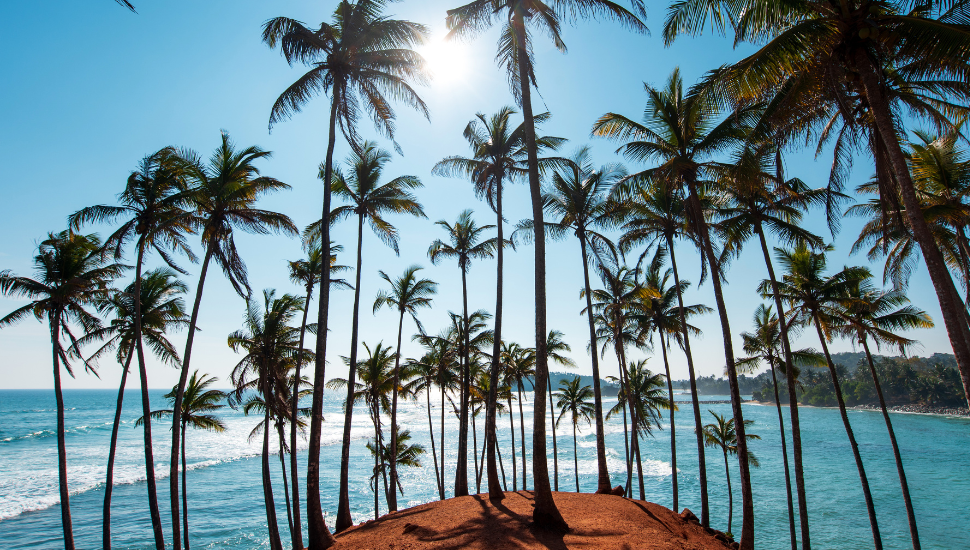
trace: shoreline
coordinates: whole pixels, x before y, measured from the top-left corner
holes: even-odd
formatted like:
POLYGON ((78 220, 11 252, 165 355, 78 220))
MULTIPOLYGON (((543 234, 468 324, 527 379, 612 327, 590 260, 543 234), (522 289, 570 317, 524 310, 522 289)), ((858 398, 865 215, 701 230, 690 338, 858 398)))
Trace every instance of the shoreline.
MULTIPOLYGON (((903 405, 893 405, 887 407, 888 412, 954 417, 959 418, 970 418, 970 409, 957 407, 939 407, 916 404, 905 404, 903 405)), ((846 407, 848 410, 856 410, 877 412, 881 412, 880 405, 865 404, 846 407)), ((766 402, 751 400, 745 400, 743 404, 749 404, 767 406, 775 406, 775 402, 766 402)), ((826 409, 836 409, 839 407, 829 406, 818 406, 799 404, 799 407, 817 408, 826 409)), ((787 402, 782 404, 787 406, 787 402)))

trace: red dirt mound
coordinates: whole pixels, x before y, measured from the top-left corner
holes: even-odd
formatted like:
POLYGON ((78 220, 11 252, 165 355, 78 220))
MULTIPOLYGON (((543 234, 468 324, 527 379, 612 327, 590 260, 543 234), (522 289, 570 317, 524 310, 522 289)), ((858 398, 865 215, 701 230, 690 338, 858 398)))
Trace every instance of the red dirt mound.
POLYGON ((533 501, 531 492, 509 492, 504 500, 493 503, 484 495, 455 498, 406 509, 354 527, 338 535, 335 550, 371 550, 382 549, 411 550, 478 549, 482 550, 515 549, 602 549, 727 550, 732 548, 723 534, 703 527, 659 505, 611 495, 566 493, 554 493, 556 504, 571 529, 564 535, 531 528, 533 501))

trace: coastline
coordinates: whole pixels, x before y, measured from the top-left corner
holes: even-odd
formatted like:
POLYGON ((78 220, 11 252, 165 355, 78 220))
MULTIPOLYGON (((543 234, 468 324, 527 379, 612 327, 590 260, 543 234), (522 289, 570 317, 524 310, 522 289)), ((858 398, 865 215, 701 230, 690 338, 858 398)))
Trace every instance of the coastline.
MULTIPOLYGON (((939 407, 916 404, 905 404, 903 405, 895 405, 887 407, 889 412, 955 417, 970 418, 970 409, 966 408, 952 407, 939 407)), ((877 412, 881 410, 880 406, 869 404, 864 404, 847 407, 847 410, 856 410, 873 411, 877 412)), ((775 402, 766 402, 751 400, 745 400, 743 404, 749 404, 767 406, 774 406, 775 402)), ((799 404, 800 409, 802 407, 826 409, 836 409, 839 407, 827 407, 799 404)))

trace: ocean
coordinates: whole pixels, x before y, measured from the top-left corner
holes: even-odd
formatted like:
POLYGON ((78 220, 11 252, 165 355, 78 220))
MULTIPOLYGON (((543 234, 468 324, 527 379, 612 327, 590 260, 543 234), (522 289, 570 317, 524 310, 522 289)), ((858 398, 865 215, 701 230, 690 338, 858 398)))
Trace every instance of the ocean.
MULTIPOLYGON (((219 413, 229 428, 224 434, 190 430, 187 437, 189 528, 193 549, 268 549, 260 469, 261 436, 249 442, 250 431, 260 419, 226 408, 219 413)), ((55 398, 52 390, 0 390, 0 549, 62 549, 57 474, 55 398)), ((913 498, 923 549, 944 550, 968 548, 966 529, 970 514, 970 419, 927 415, 891 413, 913 498)), ((870 529, 857 472, 837 410, 803 407, 800 411, 812 545, 819 549, 857 549, 873 547, 870 529)), ((108 390, 65 391, 69 483, 76 544, 79 549, 100 548, 105 469, 116 393, 108 390)), ((141 412, 139 392, 127 391, 115 471, 112 513, 113 546, 120 549, 154 549, 147 499, 141 429, 134 426, 141 412)), ((755 422, 750 431, 762 436, 750 446, 762 465, 752 469, 757 549, 785 550, 790 547, 780 439, 775 407, 750 404, 743 407, 745 418, 755 422)), ((880 412, 852 411, 848 412, 865 461, 885 548, 910 548, 908 527, 891 448, 880 412)), ((401 402, 399 424, 412 432, 412 441, 427 448, 422 467, 401 470, 404 495, 398 497, 400 508, 437 500, 424 394, 418 400, 401 402)), ((374 432, 365 408, 355 409, 351 463, 351 505, 355 523, 373 518, 373 495, 369 482, 374 461, 364 445, 374 432)), ((321 479, 322 501, 330 528, 336 512, 340 439, 343 422, 340 397, 330 392, 325 399, 321 479)), ((671 507, 669 419, 665 418, 660 428, 641 442, 646 500, 671 507)), ((680 505, 700 514, 696 443, 690 406, 682 403, 676 415, 680 505)), ((723 456, 716 449, 706 449, 712 527, 727 531, 728 505, 723 456)), ((153 425, 160 508, 166 537, 171 536, 167 481, 169 425, 163 422, 153 425)), ((614 486, 625 482, 623 419, 618 415, 606 423, 608 463, 614 486)), ((582 426, 577 440, 580 490, 593 491, 596 485, 595 440, 590 426, 582 426)), ((575 491, 572 428, 565 419, 557 430, 560 491, 575 491)), ((448 497, 454 484, 457 420, 446 402, 445 475, 448 497)), ((274 491, 284 546, 289 544, 279 456, 272 457, 274 491)), ((512 488, 511 442, 508 414, 497 423, 508 488, 512 488)), ((740 531, 740 488, 736 462, 730 460, 735 493, 734 532, 740 531)), ((441 453, 439 396, 431 394, 437 451, 441 453)), ((701 404, 705 423, 713 421, 707 411, 730 415, 728 404, 701 404)), ((518 406, 514 407, 517 474, 521 476, 518 406)), ((531 441, 532 394, 524 405, 527 443, 531 441)), ((151 390, 152 408, 165 407, 164 390, 151 390)), ((301 474, 305 473, 306 441, 300 443, 301 474)), ((527 487, 532 488, 531 453, 527 454, 527 487)), ((483 417, 477 420, 478 444, 482 445, 483 417)), ((547 444, 552 475, 552 436, 547 444)), ((702 400, 719 401, 727 396, 703 396, 702 400)), ((615 398, 605 400, 605 409, 615 404, 615 398)))

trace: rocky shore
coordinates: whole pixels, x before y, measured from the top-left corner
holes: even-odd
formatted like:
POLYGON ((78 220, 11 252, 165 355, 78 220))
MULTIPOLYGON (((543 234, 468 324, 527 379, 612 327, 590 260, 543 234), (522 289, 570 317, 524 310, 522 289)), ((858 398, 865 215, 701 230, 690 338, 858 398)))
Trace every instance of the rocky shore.
MULTIPOLYGON (((918 404, 904 404, 902 405, 893 405, 888 407, 889 412, 942 415, 964 417, 970 417, 970 409, 957 407, 941 407, 918 404)), ((880 411, 880 406, 875 404, 864 404, 848 407, 848 409, 857 410, 880 411)), ((751 400, 744 403, 749 404, 774 406, 774 402, 764 402, 751 400)), ((800 404, 799 407, 813 407, 810 405, 800 404)), ((835 407, 818 407, 821 408, 837 408, 835 407)), ((787 406, 786 402, 783 406, 787 406)))

